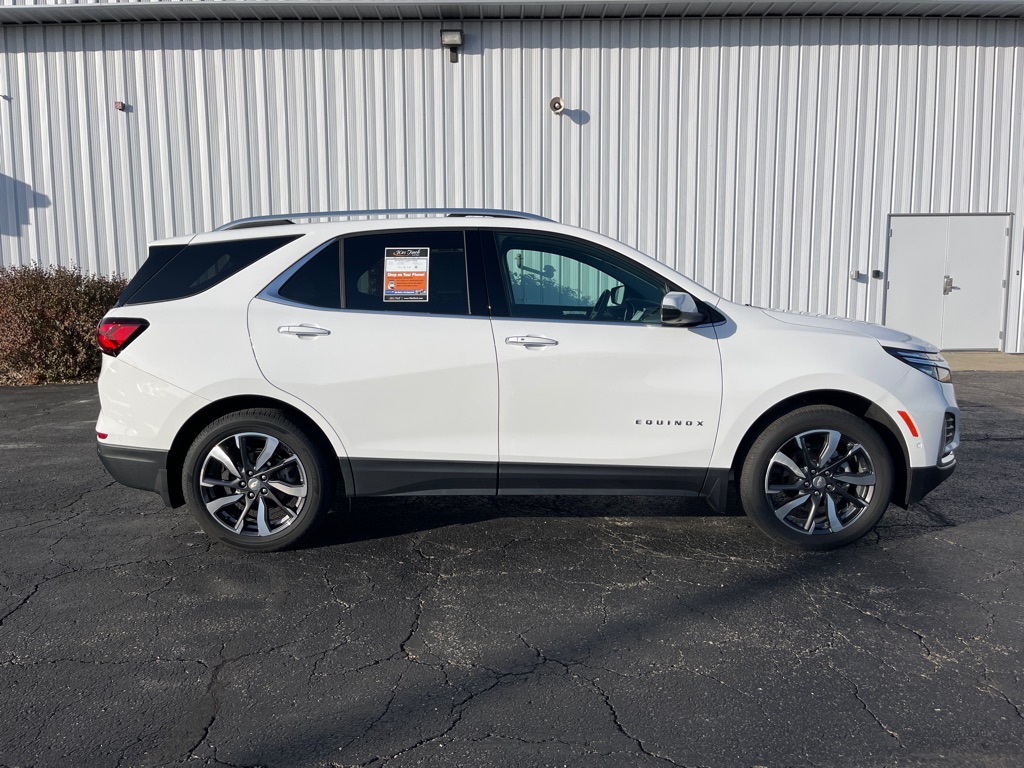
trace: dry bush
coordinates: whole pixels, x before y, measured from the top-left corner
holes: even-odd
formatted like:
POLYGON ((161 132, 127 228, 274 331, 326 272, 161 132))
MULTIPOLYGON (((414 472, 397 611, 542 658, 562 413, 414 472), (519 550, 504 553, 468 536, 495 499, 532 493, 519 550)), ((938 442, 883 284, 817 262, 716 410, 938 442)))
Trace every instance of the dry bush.
POLYGON ((95 343, 95 330, 98 323, 114 303, 126 284, 126 279, 83 275, 78 271, 61 267, 20 266, 0 269, 0 373, 0 384, 36 384, 95 380, 100 370, 100 353, 95 343))

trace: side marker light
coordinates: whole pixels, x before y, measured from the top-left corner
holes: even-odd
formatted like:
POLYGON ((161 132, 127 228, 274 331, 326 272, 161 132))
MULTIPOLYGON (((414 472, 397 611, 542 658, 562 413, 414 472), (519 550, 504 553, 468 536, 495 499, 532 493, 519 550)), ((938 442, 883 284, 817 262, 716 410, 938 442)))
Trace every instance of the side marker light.
POLYGON ((919 433, 909 413, 905 411, 898 411, 898 413, 902 418, 906 424, 910 432, 913 437, 919 437, 919 433))

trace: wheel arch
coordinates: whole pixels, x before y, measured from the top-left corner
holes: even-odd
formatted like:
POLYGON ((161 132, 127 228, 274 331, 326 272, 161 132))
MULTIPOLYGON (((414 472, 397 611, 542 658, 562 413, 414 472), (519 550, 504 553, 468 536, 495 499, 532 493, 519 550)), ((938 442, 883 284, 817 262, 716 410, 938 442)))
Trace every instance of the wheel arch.
POLYGON ((885 411, 875 403, 864 397, 850 392, 838 390, 815 390, 788 397, 769 408, 751 424, 740 441, 732 461, 731 474, 738 481, 743 464, 754 441, 774 421, 787 413, 802 407, 817 405, 827 405, 840 408, 867 421, 875 430, 886 445, 891 457, 894 471, 892 503, 905 508, 909 490, 910 464, 909 452, 901 436, 899 428, 885 411))
POLYGON ((181 479, 185 456, 195 439, 204 428, 217 419, 230 413, 253 408, 270 408, 279 410, 302 426, 309 436, 320 444, 321 449, 338 462, 340 474, 346 494, 353 487, 351 469, 348 458, 338 457, 331 441, 320 425, 298 408, 293 405, 271 397, 260 395, 237 395, 214 401, 204 406, 186 420, 179 429, 173 440, 167 456, 167 495, 171 506, 177 507, 185 503, 181 479))

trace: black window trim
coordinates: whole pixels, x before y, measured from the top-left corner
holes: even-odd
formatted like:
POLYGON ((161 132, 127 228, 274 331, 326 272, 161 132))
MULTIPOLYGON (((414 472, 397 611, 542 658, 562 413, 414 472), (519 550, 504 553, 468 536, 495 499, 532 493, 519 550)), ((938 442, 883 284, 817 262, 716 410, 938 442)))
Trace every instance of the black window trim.
POLYGON ((489 319, 492 315, 492 306, 486 272, 486 258, 484 254, 484 232, 478 228, 466 228, 465 232, 466 246, 466 267, 467 293, 469 301, 469 316, 474 317, 485 317, 489 319))

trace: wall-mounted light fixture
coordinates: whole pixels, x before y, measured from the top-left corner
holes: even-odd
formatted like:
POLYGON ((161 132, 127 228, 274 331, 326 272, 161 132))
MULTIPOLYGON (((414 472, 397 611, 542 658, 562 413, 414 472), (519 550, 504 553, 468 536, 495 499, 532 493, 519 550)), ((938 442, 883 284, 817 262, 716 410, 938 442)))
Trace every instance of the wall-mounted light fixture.
POLYGON ((440 30, 441 46, 450 51, 450 61, 455 64, 458 60, 458 50, 463 44, 463 31, 460 29, 444 29, 440 30))
POLYGON ((120 111, 126 111, 126 104, 122 101, 115 101, 113 105, 115 110, 120 111))

